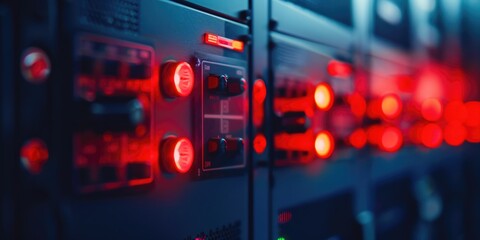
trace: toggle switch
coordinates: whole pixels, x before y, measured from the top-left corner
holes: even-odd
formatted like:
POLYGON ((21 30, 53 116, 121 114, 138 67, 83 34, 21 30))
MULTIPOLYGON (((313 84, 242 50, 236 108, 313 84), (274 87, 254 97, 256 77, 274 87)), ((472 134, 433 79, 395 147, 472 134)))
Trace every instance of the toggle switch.
POLYGON ((216 95, 229 97, 234 96, 240 95, 245 92, 247 85, 245 78, 230 77, 225 74, 221 75, 209 75, 207 78, 207 85, 208 89, 211 93, 216 95))
POLYGON ((233 155, 236 155, 242 153, 244 148, 244 140, 241 138, 227 138, 226 141, 226 153, 233 155))
POLYGON ((207 150, 209 154, 214 155, 218 155, 222 154, 226 152, 226 145, 227 143, 225 139, 223 138, 211 138, 213 139, 209 139, 207 143, 207 150))

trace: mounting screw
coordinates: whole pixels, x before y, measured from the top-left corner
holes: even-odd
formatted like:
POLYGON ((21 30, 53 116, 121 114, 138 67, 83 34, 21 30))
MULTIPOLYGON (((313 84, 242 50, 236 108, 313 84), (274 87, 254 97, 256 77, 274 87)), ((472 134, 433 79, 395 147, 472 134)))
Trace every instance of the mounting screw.
POLYGON ((270 30, 273 30, 277 28, 278 26, 278 21, 274 20, 270 20, 269 22, 269 26, 270 30))
POLYGON ((251 11, 249 10, 243 10, 239 12, 239 15, 240 19, 241 19, 247 22, 251 21, 251 11))

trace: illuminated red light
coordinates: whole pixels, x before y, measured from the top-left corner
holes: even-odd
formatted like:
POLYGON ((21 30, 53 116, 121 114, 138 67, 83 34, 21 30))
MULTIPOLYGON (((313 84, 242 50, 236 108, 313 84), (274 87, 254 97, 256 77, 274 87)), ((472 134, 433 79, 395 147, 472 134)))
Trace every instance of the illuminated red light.
POLYGON ((254 84, 253 87, 253 91, 252 95, 253 101, 253 121, 254 125, 258 127, 262 124, 264 117, 264 102, 266 98, 267 91, 265 83, 262 79, 257 79, 254 84))
POLYGON ((480 127, 480 102, 478 101, 470 101, 465 104, 466 109, 467 107, 467 112, 468 114, 465 123, 466 126, 471 127, 480 127))
POLYGON ((423 127, 421 131, 421 141, 423 145, 429 148, 435 148, 440 146, 442 142, 443 138, 443 133, 441 127, 437 124, 433 123, 429 123, 424 126, 423 127))
POLYGON ((388 152, 394 152, 398 151, 401 147, 403 143, 403 137, 401 132, 398 128, 392 127, 385 127, 383 130, 381 137, 380 144, 380 149, 381 149, 388 152))
POLYGON ((31 139, 23 145, 20 151, 21 160, 23 164, 26 168, 28 170, 32 173, 37 174, 41 172, 43 166, 49 158, 49 153, 46 145, 43 140, 37 139, 31 139))
POLYGON ((480 125, 479 127, 469 128, 467 134, 467 141, 471 143, 480 143, 480 125))
POLYGON ((194 83, 194 73, 189 63, 185 62, 170 62, 165 64, 165 68, 162 77, 162 83, 164 88, 164 92, 171 97, 184 97, 190 95, 193 89, 194 83))
POLYGON ((320 83, 316 88, 315 90, 314 97, 316 105, 320 110, 326 111, 330 109, 333 105, 334 101, 334 95, 333 90, 328 83, 320 83))
POLYGON ((317 135, 315 139, 315 149, 316 153, 319 158, 326 158, 330 157, 333 153, 334 149, 334 140, 332 135, 327 131, 322 131, 317 134, 317 135))
POLYGON ((163 149, 164 163, 167 171, 172 172, 185 173, 189 171, 193 163, 194 155, 194 150, 193 146, 191 142, 188 138, 183 137, 179 138, 175 137, 171 137, 166 139, 162 149, 163 149))
POLYGON ((444 115, 446 121, 451 122, 457 121, 458 122, 464 122, 467 118, 467 109, 465 105, 460 101, 453 101, 448 103, 445 107, 444 115))
POLYGON ((364 129, 359 128, 361 129, 356 129, 349 137, 349 141, 352 146, 358 149, 363 148, 365 145, 367 141, 367 134, 364 129))
POLYGON ((453 122, 448 124, 447 124, 444 130, 444 134, 445 142, 450 145, 453 146, 458 146, 462 144, 463 144, 466 139, 467 135, 467 131, 465 127, 459 122, 453 122))
POLYGON ((347 99, 350 106, 350 108, 353 114, 354 115, 359 118, 362 118, 365 114, 367 107, 365 99, 361 94, 358 93, 354 93, 347 98, 349 99, 347 99))
POLYGON ((204 36, 204 43, 215 46, 217 46, 229 49, 240 52, 243 52, 244 48, 244 44, 242 41, 236 40, 231 39, 210 33, 206 33, 204 36))
POLYGON ((261 79, 257 79, 254 84, 253 87, 253 99, 255 102, 263 104, 265 100, 267 92, 266 86, 264 81, 261 79))
POLYGON ((292 218, 292 213, 289 211, 284 211, 286 212, 281 212, 278 217, 278 223, 280 224, 284 224, 289 222, 292 218))
POLYGON ((397 95, 391 94, 383 97, 381 103, 381 108, 383 116, 388 119, 394 119, 398 117, 401 113, 402 109, 402 103, 400 99, 397 95))
POLYGON ((331 60, 328 64, 327 69, 328 74, 333 77, 342 78, 346 78, 351 76, 352 74, 352 68, 351 64, 335 60, 331 60))
POLYGON ((441 119, 443 113, 443 109, 442 105, 438 99, 434 98, 430 98, 423 101, 422 100, 421 107, 421 113, 423 118, 428 121, 437 121, 441 119))
POLYGON ((51 66, 49 58, 46 53, 42 50, 38 48, 29 48, 23 53, 21 61, 21 71, 24 78, 30 82, 35 83, 41 83, 45 81, 49 75, 51 71, 51 66))
POLYGON ((257 134, 254 139, 253 143, 253 147, 256 153, 258 154, 262 154, 265 150, 267 146, 267 142, 266 137, 262 134, 257 134))

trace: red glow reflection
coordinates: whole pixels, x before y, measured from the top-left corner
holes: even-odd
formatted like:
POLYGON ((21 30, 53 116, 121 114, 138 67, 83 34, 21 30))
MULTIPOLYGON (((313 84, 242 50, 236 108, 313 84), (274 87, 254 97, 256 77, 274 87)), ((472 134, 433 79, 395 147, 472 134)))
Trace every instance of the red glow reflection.
POLYGON ((431 66, 424 70, 419 77, 417 86, 415 94, 415 98, 416 102, 420 103, 425 100, 431 98, 435 98, 439 99, 444 95, 443 93, 444 89, 442 76, 440 70, 435 67, 431 66))

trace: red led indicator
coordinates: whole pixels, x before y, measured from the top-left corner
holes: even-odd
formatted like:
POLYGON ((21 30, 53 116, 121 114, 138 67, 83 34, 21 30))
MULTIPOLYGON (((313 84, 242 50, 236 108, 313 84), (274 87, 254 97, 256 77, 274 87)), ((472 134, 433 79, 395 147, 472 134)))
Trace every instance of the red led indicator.
POLYGON ((435 148, 440 146, 442 142, 443 138, 443 133, 441 127, 437 124, 431 123, 429 123, 424 126, 423 127, 421 131, 421 141, 423 145, 429 148, 435 148))
POLYGON ((184 97, 190 95, 193 89, 194 83, 194 74, 192 69, 189 63, 185 62, 170 62, 165 64, 164 74, 162 75, 163 79, 162 81, 165 93, 171 97, 184 97))
POLYGON ((424 100, 421 105, 421 113, 423 118, 428 121, 439 121, 443 114, 443 109, 442 105, 438 99, 434 98, 430 98, 425 100, 424 100))
POLYGON ((480 143, 480 127, 475 127, 473 128, 469 128, 467 135, 467 141, 473 143, 480 143))
POLYGON ((382 99, 381 104, 381 108, 383 116, 387 119, 393 119, 397 118, 401 114, 402 108, 402 103, 400 99, 397 95, 391 94, 387 95, 382 99))
POLYGON ((285 211, 287 212, 281 212, 278 217, 278 223, 280 224, 284 224, 289 222, 292 218, 292 213, 289 211, 285 211))
POLYGON ((445 116, 445 120, 449 122, 461 122, 463 123, 466 119, 468 114, 467 113, 467 109, 464 103, 460 101, 453 101, 448 103, 445 107, 444 116, 445 116))
POLYGON ((43 166, 49 158, 49 153, 46 144, 42 140, 38 139, 32 139, 25 143, 20 150, 21 160, 26 169, 32 173, 37 174, 41 172, 43 166))
POLYGON ((380 144, 380 148, 385 151, 390 152, 394 152, 398 151, 401 147, 403 143, 403 137, 401 132, 398 128, 392 127, 386 127, 383 131, 381 138, 380 144))
POLYGON ((365 114, 366 113, 367 105, 364 97, 360 94, 356 92, 357 93, 354 93, 347 98, 347 100, 350 106, 350 108, 353 114, 354 115, 358 118, 362 118, 365 114))
POLYGON ((163 146, 164 160, 165 166, 168 171, 172 172, 185 173, 189 171, 193 163, 194 155, 194 151, 193 146, 191 142, 188 138, 183 137, 181 138, 172 137, 167 139, 163 146))
POLYGON ((327 71, 330 76, 340 78, 347 78, 351 76, 352 72, 352 67, 350 64, 343 62, 335 60, 333 60, 329 62, 327 67, 327 71))
POLYGON ((467 112, 468 114, 465 123, 466 126, 471 127, 480 127, 480 102, 478 101, 470 101, 465 104, 466 109, 467 107, 467 112))
POLYGON ((330 109, 333 105, 334 101, 334 94, 332 89, 329 84, 325 83, 320 83, 316 88, 315 90, 314 97, 316 105, 320 110, 326 111, 330 109))
POLYGON ((257 134, 254 139, 253 143, 253 147, 256 153, 258 154, 262 154, 265 150, 267 146, 267 142, 266 137, 262 134, 257 134))
POLYGON ((444 130, 444 134, 445 142, 450 145, 453 146, 458 146, 462 144, 463 144, 466 139, 467 135, 467 131, 465 127, 461 123, 457 122, 453 122, 446 125, 444 130))
POLYGON ((263 104, 265 100, 267 92, 266 86, 264 81, 261 79, 257 79, 254 84, 253 87, 253 99, 256 103, 263 104))
POLYGON ((356 129, 349 137, 349 141, 352 146, 358 149, 363 148, 365 145, 367 141, 367 134, 364 129, 359 128, 361 129, 356 129))
POLYGON ((51 70, 51 66, 49 58, 46 53, 42 50, 38 48, 29 48, 23 53, 21 61, 21 71, 24 78, 30 82, 35 83, 41 83, 46 80, 49 75, 51 70))
POLYGON ((210 33, 206 33, 204 36, 204 43, 215 46, 217 46, 229 49, 240 52, 243 52, 244 48, 244 44, 242 41, 230 39, 210 33))
POLYGON ((332 135, 327 131, 322 131, 317 134, 317 135, 315 139, 315 149, 316 153, 319 158, 327 158, 331 156, 334 150, 334 140, 332 135))
POLYGON ((253 92, 252 96, 253 100, 253 122, 256 127, 260 127, 261 126, 264 119, 264 115, 265 113, 264 108, 264 104, 266 97, 267 91, 265 83, 262 79, 257 79, 254 83, 253 88, 253 92))

